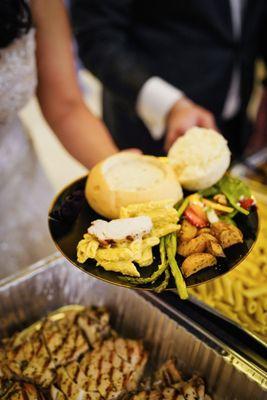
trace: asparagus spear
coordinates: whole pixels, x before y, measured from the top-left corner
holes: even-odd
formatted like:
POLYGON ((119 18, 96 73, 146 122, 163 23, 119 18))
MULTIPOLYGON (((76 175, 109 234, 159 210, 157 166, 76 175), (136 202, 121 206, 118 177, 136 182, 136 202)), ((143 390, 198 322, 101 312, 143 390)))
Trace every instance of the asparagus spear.
POLYGON ((169 269, 168 267, 165 271, 165 277, 163 281, 161 283, 155 290, 156 293, 160 293, 166 289, 168 285, 170 277, 170 274, 169 269))
POLYGON ((171 234, 170 238, 170 242, 174 257, 175 257, 177 249, 177 238, 176 234, 171 234))
POLYGON ((189 203, 189 199, 188 197, 184 199, 184 200, 180 206, 177 211, 179 220, 187 207, 189 203))
POLYGON ((160 251, 161 263, 158 268, 150 277, 144 278, 135 278, 124 276, 120 276, 119 279, 137 285, 141 285, 154 282, 156 280, 162 275, 168 266, 168 263, 166 257, 166 252, 165 247, 164 238, 160 238, 160 251))
MULTIPOLYGON (((175 249, 176 245, 174 247, 174 239, 172 238, 173 234, 169 234, 165 239, 165 241, 167 256, 168 260, 172 274, 175 280, 176 285, 178 293, 181 299, 186 299, 188 298, 188 294, 185 282, 181 272, 176 261, 175 257, 176 251, 175 249)), ((176 239, 176 234, 175 236, 175 241, 176 239)))

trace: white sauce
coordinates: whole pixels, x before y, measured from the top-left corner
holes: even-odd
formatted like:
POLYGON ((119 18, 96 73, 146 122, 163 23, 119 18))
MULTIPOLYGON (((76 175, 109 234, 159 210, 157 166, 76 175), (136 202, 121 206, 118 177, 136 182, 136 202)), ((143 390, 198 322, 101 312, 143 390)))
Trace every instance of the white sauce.
POLYGON ((151 218, 147 216, 142 216, 138 217, 119 219, 113 220, 109 222, 102 220, 95 220, 89 228, 88 233, 97 237, 100 241, 111 240, 122 240, 128 238, 126 237, 138 238, 150 232, 153 226, 151 218))

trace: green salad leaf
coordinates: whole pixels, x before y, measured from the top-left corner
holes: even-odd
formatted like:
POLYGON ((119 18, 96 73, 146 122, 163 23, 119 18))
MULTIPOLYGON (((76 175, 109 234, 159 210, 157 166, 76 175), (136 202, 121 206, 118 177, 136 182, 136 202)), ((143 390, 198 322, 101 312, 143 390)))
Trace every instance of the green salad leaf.
POLYGON ((199 193, 201 196, 206 198, 208 197, 212 197, 219 193, 219 188, 215 185, 213 186, 212 186, 206 189, 200 190, 199 193))
POLYGON ((219 219, 222 221, 226 222, 235 226, 237 226, 233 218, 234 218, 234 217, 238 212, 236 209, 235 211, 227 215, 221 215, 220 214, 219 219))
POLYGON ((242 197, 246 198, 250 198, 251 196, 251 192, 249 188, 243 181, 238 178, 229 175, 225 175, 216 185, 219 189, 227 198, 229 202, 235 209, 244 214, 247 215, 250 213, 239 205, 239 202, 242 197))

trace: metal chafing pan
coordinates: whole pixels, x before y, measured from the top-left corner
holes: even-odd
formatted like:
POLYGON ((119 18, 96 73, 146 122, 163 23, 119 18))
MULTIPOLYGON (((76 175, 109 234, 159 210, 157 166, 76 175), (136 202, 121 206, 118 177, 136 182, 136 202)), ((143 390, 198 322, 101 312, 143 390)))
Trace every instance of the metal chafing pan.
POLYGON ((70 304, 95 305, 106 305, 111 313, 113 327, 126 337, 139 338, 143 339, 150 352, 150 360, 149 365, 152 370, 158 366, 169 357, 176 357, 181 368, 187 373, 197 372, 205 378, 209 389, 215 399, 232 400, 237 399, 262 400, 267 399, 267 375, 262 369, 245 359, 211 334, 206 331, 180 312, 167 305, 161 298, 149 293, 141 294, 128 289, 116 287, 94 279, 71 267, 67 261, 57 254, 30 267, 23 272, 5 280, 0 283, 0 336, 4 337, 31 324, 50 312, 62 306, 70 304))
MULTIPOLYGON (((267 155, 267 146, 259 152, 245 159, 243 163, 239 163, 234 165, 231 171, 231 173, 242 178, 242 179, 246 180, 252 191, 257 200, 267 207, 267 185, 262 183, 263 174, 265 173, 265 180, 266 178, 266 171, 262 173, 262 165, 266 165, 267 155), (258 176, 258 180, 252 179, 251 176, 252 172, 254 174, 254 178, 258 176)), ((266 337, 264 338, 251 331, 240 325, 224 315, 216 309, 206 304, 192 295, 190 297, 190 301, 199 307, 200 311, 205 310, 211 314, 218 317, 238 332, 242 331, 251 337, 260 344, 267 349, 267 342, 266 337)), ((266 245, 267 247, 267 240, 266 245)))

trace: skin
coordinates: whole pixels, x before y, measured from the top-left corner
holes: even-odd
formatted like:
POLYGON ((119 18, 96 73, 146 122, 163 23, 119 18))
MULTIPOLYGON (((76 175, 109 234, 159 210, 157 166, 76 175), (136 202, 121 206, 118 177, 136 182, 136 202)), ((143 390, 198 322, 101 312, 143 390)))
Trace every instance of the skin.
MULTIPOLYGON (((68 152, 85 166, 90 168, 100 161, 119 151, 104 124, 89 111, 83 100, 77 81, 73 55, 71 30, 64 4, 62 0, 33 0, 31 4, 33 19, 36 29, 36 48, 38 79, 37 95, 43 115, 52 129, 68 152)), ((181 98, 172 108, 166 119, 167 133, 165 143, 166 152, 176 139, 185 133, 185 131, 194 126, 200 126, 217 130, 213 115, 208 111, 186 98, 181 98)), ((138 149, 129 149, 134 152, 138 149)))
POLYGON ((171 146, 177 138, 183 135, 186 131, 192 127, 197 126, 212 129, 219 130, 216 126, 215 120, 211 112, 197 105, 187 98, 183 97, 183 98, 177 101, 172 108, 166 118, 166 137, 164 147, 167 152, 171 146))
POLYGON ((83 100, 77 81, 73 54, 71 32, 67 14, 62 0, 35 0, 31 2, 31 7, 34 24, 36 28, 36 48, 38 79, 37 95, 43 115, 52 129, 68 152, 86 167, 90 168, 98 162, 118 151, 118 150, 104 124, 89 111, 83 100))

